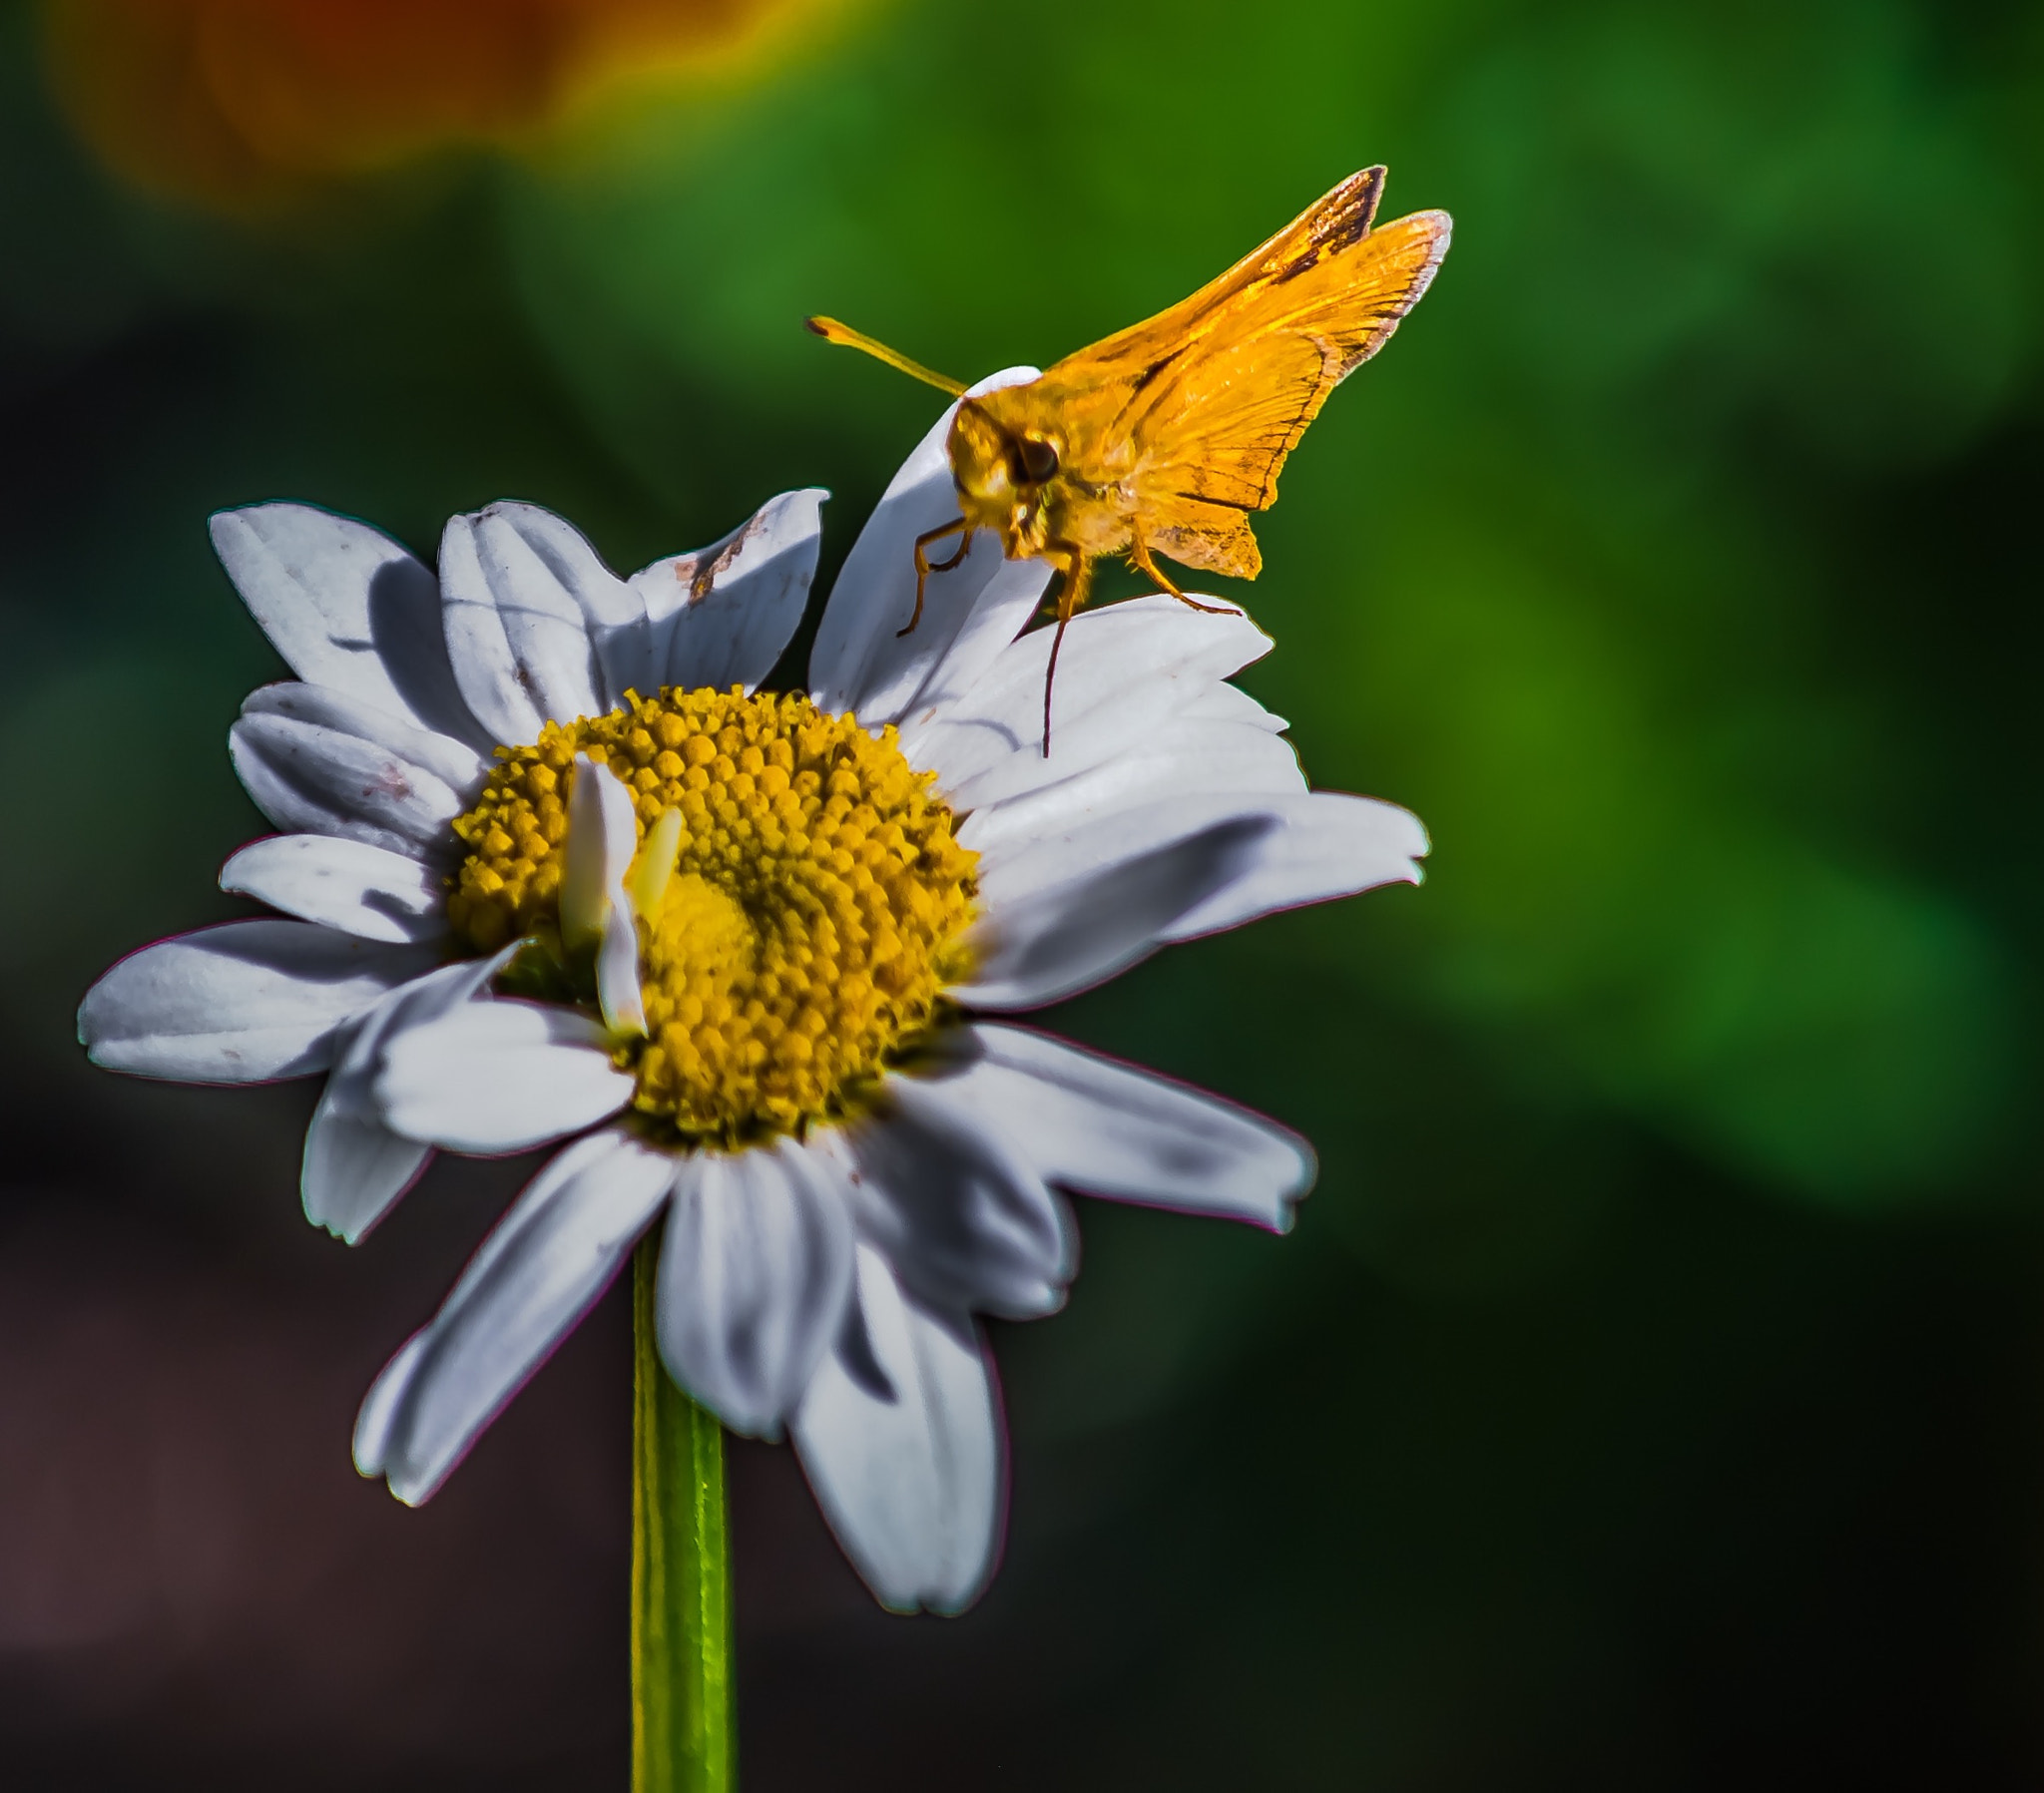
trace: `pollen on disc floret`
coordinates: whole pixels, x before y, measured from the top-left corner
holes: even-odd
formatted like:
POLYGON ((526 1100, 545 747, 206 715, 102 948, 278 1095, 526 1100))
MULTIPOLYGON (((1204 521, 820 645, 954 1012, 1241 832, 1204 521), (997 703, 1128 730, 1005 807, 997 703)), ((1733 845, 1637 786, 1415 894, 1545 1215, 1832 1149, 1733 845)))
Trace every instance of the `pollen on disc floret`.
POLYGON ((448 914, 456 935, 481 953, 524 935, 571 985, 582 972, 562 955, 558 917, 570 787, 577 753, 606 764, 633 794, 642 844, 670 809, 679 815, 679 848, 666 882, 633 876, 635 888, 661 887, 638 920, 647 1035, 619 1046, 619 1062, 636 1072, 636 1109, 649 1122, 691 1139, 734 1140, 789 1130, 848 1112, 886 1065, 935 1021, 943 987, 968 971, 962 937, 974 911, 976 856, 955 841, 953 814, 901 753, 891 726, 875 739, 850 716, 825 716, 801 693, 748 695, 732 691, 667 689, 605 715, 546 726, 536 745, 503 749, 477 804, 453 824, 469 853, 450 883, 448 914))

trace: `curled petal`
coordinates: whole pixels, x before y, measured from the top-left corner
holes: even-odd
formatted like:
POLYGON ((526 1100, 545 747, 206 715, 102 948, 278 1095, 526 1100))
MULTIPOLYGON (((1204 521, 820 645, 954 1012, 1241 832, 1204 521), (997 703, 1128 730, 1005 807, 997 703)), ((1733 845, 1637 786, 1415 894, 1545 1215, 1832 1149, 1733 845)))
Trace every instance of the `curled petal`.
POLYGON ((579 753, 570 790, 560 903, 561 938, 570 951, 595 950, 599 1003, 608 1026, 615 1030, 644 1033, 645 1016, 639 970, 639 940, 627 880, 638 844, 638 822, 630 792, 609 768, 579 753))

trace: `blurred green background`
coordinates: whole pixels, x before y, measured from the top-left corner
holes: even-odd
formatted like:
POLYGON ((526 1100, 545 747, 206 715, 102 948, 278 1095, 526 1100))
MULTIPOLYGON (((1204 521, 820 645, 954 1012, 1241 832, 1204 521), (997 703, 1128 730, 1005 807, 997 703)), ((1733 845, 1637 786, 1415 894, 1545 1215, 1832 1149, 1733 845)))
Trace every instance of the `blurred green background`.
POLYGON ((12 768, 0 893, 0 1753, 27 1787, 614 1787, 623 1781, 626 1339, 611 1308, 563 1352, 430 1509, 409 1515, 347 1463, 353 1403, 478 1239, 520 1166, 446 1166, 354 1255, 296 1217, 296 1141, 312 1093, 156 1090, 89 1073, 70 1040, 74 1003, 105 963, 148 938, 236 911, 211 880, 260 822, 228 770, 224 734, 246 688, 280 672, 207 553, 209 510, 287 496, 365 516, 429 554, 448 513, 514 495, 566 512, 621 569, 716 538, 778 489, 829 486, 824 578, 934 408, 928 393, 797 328, 822 309, 962 377, 1064 354, 1185 294, 1357 166, 1389 164, 1388 212, 1447 207, 1457 240, 1432 294, 1294 453, 1247 602, 1279 645, 1243 682, 1285 716, 1314 781, 1405 802, 1433 831, 1429 880, 1169 953, 1048 1025, 1255 1104, 1312 1136, 1324 1171, 1290 1238, 1086 1204, 1086 1270, 1063 1317, 998 1333, 1016 1452, 1008 1562, 985 1603, 956 1623, 885 1619, 835 1560, 784 1452, 742 1448, 736 1476, 748 1787, 2028 1788, 2044 1782, 2044 1216, 2038 1200, 2039 662, 2044 12, 2007 0, 1810 0, 1799 6, 1386 0, 812 7, 739 63, 549 108, 539 6, 454 6, 478 39, 521 37, 521 117, 231 178, 191 150, 191 96, 152 111, 133 96, 233 81, 233 59, 177 61, 111 1, 0 4, 0 762, 12 768))

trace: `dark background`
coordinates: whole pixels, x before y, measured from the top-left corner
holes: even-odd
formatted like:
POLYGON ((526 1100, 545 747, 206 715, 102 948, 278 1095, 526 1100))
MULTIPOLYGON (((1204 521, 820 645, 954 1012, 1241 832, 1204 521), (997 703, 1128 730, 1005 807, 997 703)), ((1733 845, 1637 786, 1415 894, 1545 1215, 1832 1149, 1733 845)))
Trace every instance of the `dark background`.
POLYGON ((743 1770, 747 1788, 2009 1789, 2044 1785, 2044 1235, 2038 1203, 2040 203, 2044 198, 2044 13, 1995 0, 1517 4, 1510 0, 654 5, 306 0, 0 0, 0 1779, 25 1788, 615 1788, 625 1781, 628 1336, 614 1295, 420 1513, 352 1472, 351 1416, 376 1369, 436 1301, 527 1166, 447 1163, 355 1252, 303 1224, 294 1179, 311 1087, 193 1092, 94 1074, 71 1042, 75 1002, 106 963, 147 939, 236 912, 212 878, 259 824, 222 750, 241 695, 280 670, 208 556, 214 507, 290 496, 364 515, 429 552, 447 513, 513 495, 563 510, 622 568, 717 538, 776 489, 828 484, 826 573, 934 407, 932 395, 795 327, 825 309, 963 377, 1063 353, 1181 296, 1356 166, 1390 164, 1389 211, 1450 207, 1458 240, 1432 296, 1293 456, 1250 603, 1279 646, 1244 682, 1284 715, 1315 780, 1409 803, 1434 832, 1430 880, 1169 953, 1049 1025, 1257 1105, 1312 1135, 1324 1172, 1290 1237, 1088 1203, 1085 1271, 1063 1316, 997 1333, 1014 1439, 1013 1526, 993 1591, 958 1621, 884 1616, 837 1557, 784 1449, 735 1448, 743 1770), (717 50, 692 35, 712 13, 759 33, 717 50))

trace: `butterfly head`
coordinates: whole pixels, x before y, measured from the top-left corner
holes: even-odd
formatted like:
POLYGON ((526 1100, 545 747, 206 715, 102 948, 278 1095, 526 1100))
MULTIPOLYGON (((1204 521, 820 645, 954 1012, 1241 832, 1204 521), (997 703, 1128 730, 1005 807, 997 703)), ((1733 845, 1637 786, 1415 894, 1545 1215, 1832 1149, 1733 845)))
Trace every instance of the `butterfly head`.
POLYGON ((997 393, 960 403, 946 444, 962 511, 975 527, 1011 529, 1040 509, 1046 488, 1057 478, 1061 462, 1058 442, 1050 435, 1003 419, 987 401, 1001 396, 997 393))

